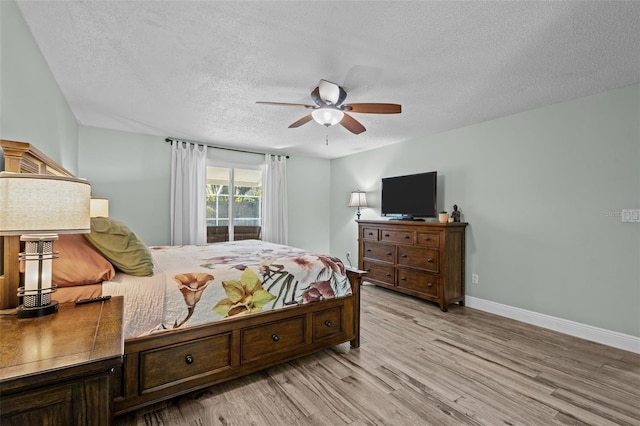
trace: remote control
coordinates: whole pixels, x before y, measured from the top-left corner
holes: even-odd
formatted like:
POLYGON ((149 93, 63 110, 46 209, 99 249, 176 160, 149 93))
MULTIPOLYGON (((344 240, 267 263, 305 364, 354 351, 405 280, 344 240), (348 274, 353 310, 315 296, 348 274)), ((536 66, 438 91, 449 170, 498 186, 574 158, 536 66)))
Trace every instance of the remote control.
POLYGON ((98 297, 78 300, 75 303, 76 305, 85 304, 96 302, 105 301, 109 300, 112 297, 109 295, 105 296, 98 297))

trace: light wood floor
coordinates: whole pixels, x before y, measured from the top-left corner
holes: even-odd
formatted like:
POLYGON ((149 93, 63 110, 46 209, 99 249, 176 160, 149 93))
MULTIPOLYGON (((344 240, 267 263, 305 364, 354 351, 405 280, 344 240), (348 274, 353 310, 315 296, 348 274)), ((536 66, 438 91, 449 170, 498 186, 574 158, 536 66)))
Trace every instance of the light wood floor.
POLYGON ((362 292, 361 348, 344 354, 337 350, 329 350, 136 412, 116 419, 116 425, 355 425, 582 425, 640 425, 640 355, 597 344, 465 307, 453 306, 444 314, 436 305, 366 285, 362 292))

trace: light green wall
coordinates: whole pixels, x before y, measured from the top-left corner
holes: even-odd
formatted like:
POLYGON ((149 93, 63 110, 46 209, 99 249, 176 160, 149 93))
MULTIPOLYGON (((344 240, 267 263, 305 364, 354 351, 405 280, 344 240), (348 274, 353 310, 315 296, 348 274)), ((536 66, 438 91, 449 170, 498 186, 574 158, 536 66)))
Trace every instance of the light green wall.
MULTIPOLYGON (((144 135, 85 126, 79 126, 79 174, 91 182, 93 195, 108 198, 110 202, 110 216, 125 223, 146 242, 151 245, 164 245, 170 243, 170 219, 169 208, 171 161, 171 146, 161 137, 144 135)), ((287 162, 288 199, 289 203, 289 244, 314 251, 329 252, 330 180, 330 161, 300 157, 292 157, 287 162)), ((207 157, 237 163, 259 164, 264 162, 264 156, 238 153, 210 148, 207 157)))
POLYGON ((0 138, 31 143, 44 153, 73 173, 77 172, 77 122, 38 47, 15 2, 3 0, 0 4, 0 138))
POLYGON ((357 233, 353 210, 345 206, 349 191, 359 188, 366 191, 372 207, 363 211, 363 219, 379 219, 380 178, 388 176, 438 170, 438 207, 451 210, 453 204, 458 204, 467 223, 466 270, 467 295, 640 337, 640 224, 621 223, 620 209, 640 207, 640 85, 635 85, 515 115, 334 160, 331 165, 332 214, 331 221, 331 253, 342 256, 348 251, 357 252, 357 233), (471 284, 471 273, 479 274, 479 284, 471 284))
POLYGON ((164 138, 85 126, 79 127, 79 175, 89 180, 92 185, 92 195, 109 199, 110 217, 125 223, 149 245, 169 244, 170 234, 169 203, 169 191, 171 167, 170 158, 171 152, 170 145, 164 142, 164 138))
POLYGON ((287 162, 288 202, 288 213, 289 225, 288 232, 290 245, 321 253, 329 253, 330 245, 330 218, 331 212, 330 169, 330 161, 305 157, 292 156, 287 162))

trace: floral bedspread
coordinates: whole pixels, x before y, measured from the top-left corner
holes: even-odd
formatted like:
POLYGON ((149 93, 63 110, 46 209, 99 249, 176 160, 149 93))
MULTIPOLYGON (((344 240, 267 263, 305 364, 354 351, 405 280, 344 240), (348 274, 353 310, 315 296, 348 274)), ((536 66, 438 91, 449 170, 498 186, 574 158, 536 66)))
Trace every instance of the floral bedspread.
POLYGON ((352 290, 343 265, 339 259, 327 256, 314 254, 304 250, 255 240, 245 240, 235 242, 219 243, 203 246, 151 247, 156 266, 166 276, 166 287, 162 328, 169 329, 196 325, 230 317, 275 309, 283 307, 350 295, 352 290))

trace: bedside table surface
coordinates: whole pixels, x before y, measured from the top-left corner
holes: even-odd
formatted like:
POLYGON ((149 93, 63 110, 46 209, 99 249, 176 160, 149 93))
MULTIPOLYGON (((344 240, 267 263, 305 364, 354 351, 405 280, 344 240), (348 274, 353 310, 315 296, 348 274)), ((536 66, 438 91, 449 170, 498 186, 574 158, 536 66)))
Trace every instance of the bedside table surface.
POLYGON ((14 316, 0 316, 0 385, 25 377, 73 367, 107 359, 122 357, 124 346, 122 325, 123 311, 123 296, 118 296, 106 301, 80 305, 72 303, 61 304, 57 313, 37 318, 18 318, 14 316))

